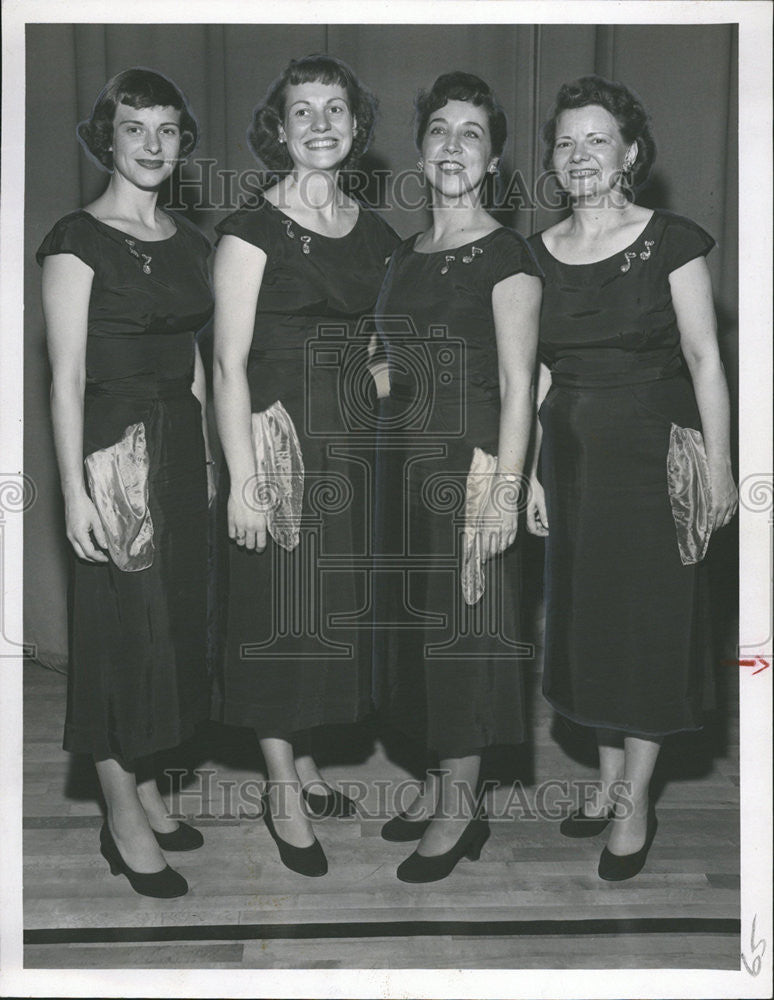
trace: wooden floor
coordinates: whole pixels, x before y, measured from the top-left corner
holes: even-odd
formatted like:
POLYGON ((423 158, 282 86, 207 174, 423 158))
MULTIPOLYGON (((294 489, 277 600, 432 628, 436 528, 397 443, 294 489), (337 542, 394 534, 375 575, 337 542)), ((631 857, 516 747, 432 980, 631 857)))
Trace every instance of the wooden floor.
MULTIPOLYGON (((175 799, 205 834, 202 850, 169 857, 191 884, 189 895, 173 901, 152 900, 134 894, 123 877, 112 877, 97 849, 101 812, 90 762, 63 753, 59 742, 65 695, 65 677, 30 663, 25 669, 25 966, 29 968, 494 968, 739 968, 739 827, 738 735, 733 690, 724 693, 726 710, 704 733, 674 737, 663 749, 655 780, 659 829, 644 872, 630 883, 604 883, 595 872, 605 835, 582 842, 561 837, 556 820, 533 813, 543 787, 546 807, 556 805, 557 786, 545 782, 591 779, 595 754, 578 732, 557 721, 540 695, 537 675, 531 675, 532 736, 525 749, 488 759, 485 774, 501 782, 489 801, 490 816, 513 804, 513 819, 492 820, 492 835, 478 863, 462 861, 449 879, 431 886, 410 886, 397 881, 394 870, 413 846, 382 842, 378 832, 387 813, 383 797, 409 776, 397 748, 387 752, 368 730, 331 741, 323 769, 329 780, 360 780, 369 790, 360 820, 324 820, 315 826, 331 867, 326 877, 310 880, 284 869, 262 821, 238 817, 235 787, 223 783, 254 780, 260 762, 249 733, 213 725, 196 758, 183 755, 168 764, 198 768, 198 776, 188 775, 175 799)), ((243 785, 243 805, 255 812, 255 786, 243 785)))

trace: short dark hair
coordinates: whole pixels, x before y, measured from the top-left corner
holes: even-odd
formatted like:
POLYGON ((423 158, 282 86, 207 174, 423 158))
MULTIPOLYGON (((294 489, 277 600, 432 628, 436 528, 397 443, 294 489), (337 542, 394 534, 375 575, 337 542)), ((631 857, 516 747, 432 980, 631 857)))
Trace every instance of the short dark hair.
POLYGON ((77 131, 78 137, 91 156, 105 169, 113 170, 113 157, 112 150, 115 114, 119 104, 124 104, 135 109, 144 109, 154 107, 171 107, 180 111, 180 158, 187 156, 196 146, 199 134, 198 126, 184 94, 171 80, 156 71, 141 67, 134 67, 116 74, 105 86, 97 98, 89 118, 78 124, 77 131))
POLYGON ((561 86, 551 113, 542 130, 542 137, 545 144, 543 163, 545 169, 551 169, 556 132, 557 119, 563 111, 594 105, 601 106, 615 118, 624 141, 629 144, 637 142, 637 156, 631 171, 631 182, 634 187, 645 182, 656 157, 656 146, 651 129, 649 116, 637 95, 622 83, 610 81, 597 75, 588 75, 561 86))
POLYGON ((438 77, 429 91, 421 91, 415 100, 416 118, 415 140, 417 147, 421 147, 430 117, 433 113, 441 108, 450 100, 466 101, 478 107, 483 107, 487 113, 492 154, 497 157, 501 156, 507 137, 507 121, 504 111, 497 101, 492 89, 478 76, 466 72, 456 71, 438 77))
POLYGON ((329 86, 338 85, 344 90, 357 126, 351 148, 342 166, 346 168, 355 166, 366 151, 371 141, 377 109, 377 101, 373 94, 362 85, 351 68, 340 59, 324 54, 312 54, 297 60, 291 60, 283 72, 270 86, 262 102, 254 109, 252 121, 247 133, 247 141, 254 155, 271 171, 277 173, 292 170, 293 162, 285 144, 279 142, 279 127, 283 124, 287 87, 316 81, 329 86))

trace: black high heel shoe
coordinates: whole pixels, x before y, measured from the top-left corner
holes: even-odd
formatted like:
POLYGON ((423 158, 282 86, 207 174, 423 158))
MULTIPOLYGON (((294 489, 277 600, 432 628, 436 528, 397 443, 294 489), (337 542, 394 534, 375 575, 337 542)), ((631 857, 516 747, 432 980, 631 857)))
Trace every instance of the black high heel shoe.
POLYGON ((200 831, 181 821, 180 821, 176 830, 166 833, 154 831, 154 835, 160 847, 165 851, 178 852, 192 851, 201 847, 204 843, 204 839, 200 831))
POLYGON ((381 837, 387 841, 394 842, 408 842, 422 837, 430 822, 429 819, 412 820, 402 812, 386 822, 381 829, 381 837))
POLYGON ((588 817, 581 808, 564 819, 561 823, 559 829, 563 836, 571 838, 582 838, 595 836, 603 831, 608 825, 614 814, 613 809, 609 809, 606 815, 599 817, 588 817))
POLYGON ((490 829, 485 815, 470 821, 454 846, 442 855, 424 856, 415 851, 397 868, 397 877, 402 881, 410 883, 424 883, 442 880, 450 874, 460 859, 464 857, 473 861, 478 860, 482 849, 490 835, 490 829))
POLYGON ((322 795, 302 790, 302 795, 314 819, 333 818, 346 818, 357 815, 357 808, 354 801, 336 789, 330 789, 328 794, 322 795))
POLYGON ((610 852, 606 846, 603 850, 599 859, 598 873, 601 878, 608 881, 623 881, 636 876, 641 871, 645 864, 649 850, 653 842, 658 825, 654 810, 650 806, 648 816, 646 837, 643 847, 635 853, 624 855, 616 855, 610 852))
POLYGON ((124 874, 134 891, 141 895, 158 898, 174 898, 187 894, 188 884, 184 877, 167 865, 163 870, 151 873, 139 873, 130 868, 124 861, 105 820, 100 831, 100 852, 108 863, 112 875, 124 874))
POLYGON ((271 815, 268 792, 262 796, 263 818, 269 833, 276 843, 282 863, 291 870, 310 877, 317 877, 325 875, 328 870, 327 859, 319 842, 316 837, 311 845, 301 848, 290 844, 278 836, 271 815))

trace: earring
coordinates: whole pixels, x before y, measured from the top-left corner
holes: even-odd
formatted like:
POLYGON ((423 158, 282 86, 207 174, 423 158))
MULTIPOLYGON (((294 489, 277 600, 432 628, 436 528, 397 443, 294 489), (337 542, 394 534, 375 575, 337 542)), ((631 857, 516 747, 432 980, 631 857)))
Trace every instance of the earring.
POLYGON ((422 171, 424 168, 424 160, 422 158, 418 159, 418 160, 416 165, 418 170, 422 171))
POLYGON ((500 171, 497 163, 492 163, 488 166, 487 171, 491 174, 496 174, 500 171))

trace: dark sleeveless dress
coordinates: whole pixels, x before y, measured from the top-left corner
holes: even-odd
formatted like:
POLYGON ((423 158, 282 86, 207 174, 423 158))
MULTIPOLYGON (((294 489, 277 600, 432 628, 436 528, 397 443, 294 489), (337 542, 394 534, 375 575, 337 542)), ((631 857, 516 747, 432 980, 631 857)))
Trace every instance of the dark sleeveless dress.
POLYGON ((176 234, 162 241, 139 241, 79 210, 62 218, 46 237, 36 255, 39 262, 51 254, 75 254, 94 271, 88 315, 83 444, 84 457, 119 442, 127 426, 143 422, 149 460, 148 505, 153 525, 154 559, 148 568, 127 573, 111 562, 96 565, 73 557, 70 596, 70 656, 64 749, 129 762, 186 740, 210 711, 206 663, 207 490, 201 407, 192 390, 195 332, 211 317, 212 301, 207 266, 210 245, 203 235, 185 219, 175 216, 176 234))
POLYGON ((414 251, 415 236, 401 244, 393 255, 378 304, 378 322, 389 362, 391 393, 383 405, 379 444, 378 537, 375 570, 375 689, 377 706, 387 722, 442 757, 461 757, 489 745, 521 742, 524 737, 521 662, 532 660, 535 650, 520 638, 520 541, 485 564, 484 594, 470 606, 462 595, 461 570, 466 482, 475 448, 497 455, 500 412, 498 361, 491 292, 497 283, 514 274, 541 275, 527 243, 513 231, 502 227, 473 243, 450 251, 425 254, 414 251))
POLYGON ((539 411, 543 435, 541 462, 549 525, 546 553, 546 621, 543 692, 558 712, 582 724, 653 736, 701 727, 703 710, 712 704, 706 565, 682 565, 667 488, 667 454, 672 424, 701 429, 694 392, 680 352, 680 337, 670 293, 669 273, 713 248, 714 240, 690 220, 658 210, 628 249, 600 262, 576 265, 562 264, 547 251, 539 233, 530 241, 546 277, 541 317, 541 356, 552 372, 552 385, 539 411))
POLYGON ((220 543, 228 548, 228 584, 220 720, 253 728, 260 738, 289 736, 326 724, 355 723, 371 711, 371 626, 368 602, 371 523, 374 491, 373 428, 368 426, 370 376, 366 350, 374 327, 359 321, 373 310, 389 256, 399 239, 379 215, 362 205, 354 228, 342 238, 329 238, 305 229, 263 198, 256 207, 242 208, 215 227, 221 235, 233 235, 265 251, 267 258, 258 300, 247 372, 253 414, 261 413, 279 401, 290 416, 299 440, 305 471, 300 541, 290 552, 269 539, 263 553, 245 551, 221 534, 220 543))

